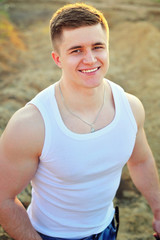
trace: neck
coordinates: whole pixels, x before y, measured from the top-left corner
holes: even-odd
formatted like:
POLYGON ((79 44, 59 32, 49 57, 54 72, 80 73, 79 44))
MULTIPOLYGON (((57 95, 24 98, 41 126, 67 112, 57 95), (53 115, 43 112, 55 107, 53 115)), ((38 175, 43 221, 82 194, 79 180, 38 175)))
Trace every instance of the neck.
POLYGON ((103 80, 102 82, 99 86, 92 88, 80 88, 76 86, 66 84, 66 82, 62 80, 59 81, 59 82, 63 96, 65 102, 68 107, 72 110, 76 112, 98 111, 97 110, 101 105, 103 101, 103 96, 105 86, 105 82, 103 80))

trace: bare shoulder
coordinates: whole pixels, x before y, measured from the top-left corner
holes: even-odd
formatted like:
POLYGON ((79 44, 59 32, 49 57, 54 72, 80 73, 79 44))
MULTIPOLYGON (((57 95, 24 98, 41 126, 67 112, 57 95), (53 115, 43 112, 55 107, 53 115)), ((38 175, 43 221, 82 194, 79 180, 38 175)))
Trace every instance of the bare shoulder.
POLYGON ((130 104, 132 111, 137 123, 138 128, 142 126, 143 126, 145 118, 145 112, 142 102, 135 96, 131 94, 127 93, 125 93, 130 104))
POLYGON ((30 104, 30 105, 24 107, 17 111, 12 117, 8 123, 8 124, 4 132, 1 137, 1 139, 2 143, 7 144, 7 151, 15 149, 15 151, 17 146, 20 151, 20 146, 22 150, 23 148, 23 154, 27 148, 33 153, 33 151, 38 154, 39 151, 39 155, 43 144, 44 138, 44 125, 43 120, 39 111, 35 106, 30 104))

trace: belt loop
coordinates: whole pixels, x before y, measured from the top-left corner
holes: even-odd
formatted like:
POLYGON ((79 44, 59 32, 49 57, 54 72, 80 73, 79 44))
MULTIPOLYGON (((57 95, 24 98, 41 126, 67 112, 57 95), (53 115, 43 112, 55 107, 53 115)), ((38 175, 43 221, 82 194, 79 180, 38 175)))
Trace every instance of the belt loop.
POLYGON ((118 233, 120 221, 119 218, 119 208, 117 205, 115 208, 115 213, 116 227, 116 238, 118 233))

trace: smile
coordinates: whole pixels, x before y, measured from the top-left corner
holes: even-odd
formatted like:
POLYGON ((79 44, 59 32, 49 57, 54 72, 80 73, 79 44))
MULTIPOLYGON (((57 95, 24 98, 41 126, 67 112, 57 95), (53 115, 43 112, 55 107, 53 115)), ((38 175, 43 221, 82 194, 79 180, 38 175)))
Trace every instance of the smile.
POLYGON ((96 71, 101 67, 98 67, 91 69, 79 70, 80 72, 85 73, 91 73, 96 71))

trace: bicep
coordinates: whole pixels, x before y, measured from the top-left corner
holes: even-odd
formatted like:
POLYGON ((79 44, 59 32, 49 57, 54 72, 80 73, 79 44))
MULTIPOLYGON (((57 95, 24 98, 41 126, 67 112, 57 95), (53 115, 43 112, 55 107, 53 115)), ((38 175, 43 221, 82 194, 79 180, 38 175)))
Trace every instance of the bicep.
POLYGON ((37 169, 38 165, 38 161, 39 144, 37 144, 37 137, 39 137, 30 121, 26 121, 27 116, 19 120, 19 113, 18 116, 14 117, 9 123, 6 129, 2 135, 0 141, 0 179, 1 201, 6 199, 13 198, 23 190, 27 185, 34 175, 37 169))
MULTIPOLYGON (((1 197, 5 199, 8 198, 13 198, 23 190, 27 185, 35 173, 38 165, 37 164, 37 159, 32 158, 32 159, 27 156, 19 157, 21 156, 18 157, 10 152, 5 153, 5 150, 1 149, 0 150, 0 181, 1 197)), ((13 152, 16 153, 16 151, 13 152)))
POLYGON ((128 94, 127 93, 127 97, 128 99, 132 110, 137 124, 137 132, 135 144, 132 155, 128 162, 128 165, 136 164, 144 161, 152 156, 151 150, 148 143, 144 129, 145 113, 144 108, 142 104, 138 98, 132 95, 128 94))
POLYGON ((148 160, 151 159, 149 160, 153 159, 152 151, 151 150, 147 140, 145 132, 143 127, 141 127, 138 131, 134 148, 131 156, 127 164, 129 168, 135 165, 143 163, 148 160))

